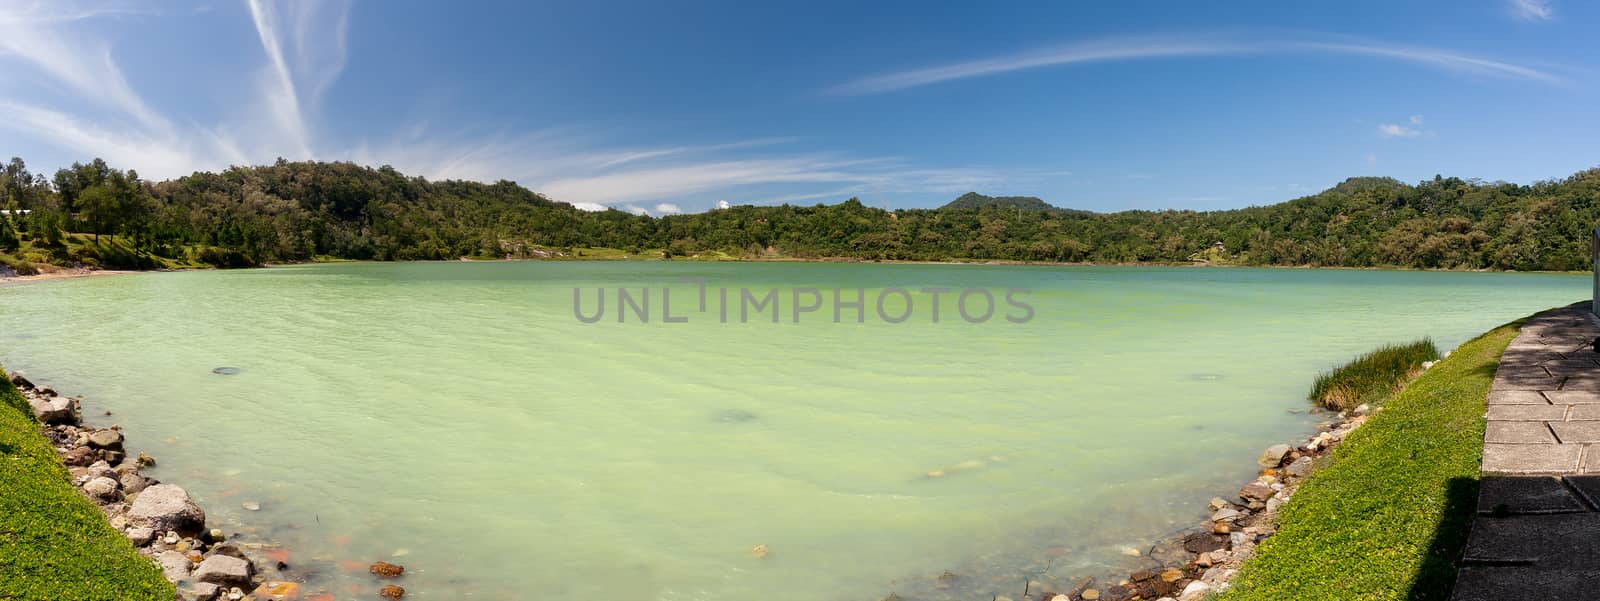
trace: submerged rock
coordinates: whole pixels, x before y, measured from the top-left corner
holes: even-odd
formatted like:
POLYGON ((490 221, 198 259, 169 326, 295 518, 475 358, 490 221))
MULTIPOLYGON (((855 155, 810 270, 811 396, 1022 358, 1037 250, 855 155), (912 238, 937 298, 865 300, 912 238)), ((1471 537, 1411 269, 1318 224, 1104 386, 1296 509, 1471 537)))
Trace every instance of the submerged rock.
POLYGON ((748 411, 736 409, 726 409, 718 412, 715 416, 715 421, 726 423, 745 423, 757 421, 760 418, 755 414, 748 411))
POLYGON ((205 527, 205 512, 192 501, 185 490, 175 485, 159 484, 146 489, 137 496, 128 511, 128 518, 136 524, 162 530, 174 530, 187 533, 198 533, 205 527))
POLYGON ((400 576, 404 573, 404 567, 400 565, 380 561, 371 565, 368 572, 383 578, 392 578, 400 576))
POLYGON ((231 367, 219 367, 212 370, 212 374, 228 376, 236 375, 241 372, 241 368, 231 367))
POLYGON ((384 598, 394 600, 401 599, 405 593, 405 589, 396 585, 388 585, 379 590, 379 595, 384 598))

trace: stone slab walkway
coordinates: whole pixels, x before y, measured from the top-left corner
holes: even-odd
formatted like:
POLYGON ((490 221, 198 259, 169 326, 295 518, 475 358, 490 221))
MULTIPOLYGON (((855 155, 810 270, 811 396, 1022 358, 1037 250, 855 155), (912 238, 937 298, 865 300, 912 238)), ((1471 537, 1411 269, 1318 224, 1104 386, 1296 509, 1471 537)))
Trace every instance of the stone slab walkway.
POLYGON ((1451 599, 1457 601, 1536 599, 1551 601, 1600 599, 1600 355, 1592 349, 1600 328, 1588 313, 1588 302, 1542 313, 1529 320, 1502 356, 1489 396, 1482 470, 1476 513, 1451 599))
POLYGON ((1600 354, 1593 351, 1593 341, 1600 336, 1600 328, 1587 314, 1587 303, 1582 308, 1570 307, 1549 311, 1531 318, 1504 352, 1489 395, 1482 469, 1485 474, 1506 475, 1600 473, 1600 354))

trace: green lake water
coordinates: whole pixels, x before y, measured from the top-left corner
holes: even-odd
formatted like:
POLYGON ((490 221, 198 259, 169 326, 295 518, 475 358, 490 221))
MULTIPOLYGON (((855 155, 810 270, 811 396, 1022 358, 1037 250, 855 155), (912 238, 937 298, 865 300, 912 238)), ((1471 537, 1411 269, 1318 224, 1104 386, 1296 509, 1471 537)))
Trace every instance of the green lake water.
MULTIPOLYGON (((187 487, 220 528, 289 545, 292 575, 345 596, 377 589, 364 567, 379 558, 407 565, 407 599, 876 600, 892 591, 927 598, 1017 597, 1027 577, 1053 583, 1136 563, 1122 552, 1199 521, 1207 498, 1229 495, 1251 476, 1259 450, 1315 431, 1304 394, 1315 374, 1379 344, 1430 336, 1445 350, 1505 321, 1588 296, 1589 278, 1568 275, 1368 271, 924 265, 550 262, 353 264, 121 276, 0 287, 0 362, 66 394, 82 394, 91 424, 122 424, 134 453, 145 450, 161 462, 151 475, 187 487), (961 319, 953 292, 940 297, 941 321, 933 323, 927 287, 989 290, 998 306, 982 324, 961 319), (778 290, 779 324, 763 314, 739 323, 739 289, 778 290), (903 323, 885 323, 875 312, 878 293, 893 286, 911 291, 912 311, 903 323), (616 322, 616 288, 649 298, 650 323, 616 322), (833 322, 833 289, 865 290, 866 323, 849 307, 833 322), (607 314, 593 325, 573 316, 573 288, 592 314, 596 288, 607 288, 607 314), (818 288, 822 306, 793 323, 794 289, 818 288), (1011 323, 1022 311, 1004 301, 1006 289, 1025 289, 1033 320, 1011 323), (671 312, 687 322, 662 322, 662 286, 671 287, 671 312), (699 312, 699 288, 684 278, 705 278, 709 307, 699 312), (720 322, 717 299, 729 289, 729 323, 720 322), (935 578, 948 569, 959 578, 940 591, 935 578)), ((885 309, 895 317, 904 298, 890 293, 885 309)))

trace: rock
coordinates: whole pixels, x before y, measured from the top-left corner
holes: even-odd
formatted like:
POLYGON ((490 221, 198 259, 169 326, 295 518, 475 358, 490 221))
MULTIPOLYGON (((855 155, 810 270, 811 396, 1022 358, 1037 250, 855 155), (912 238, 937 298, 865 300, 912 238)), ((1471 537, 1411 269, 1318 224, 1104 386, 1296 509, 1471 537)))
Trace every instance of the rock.
POLYGON ((400 565, 380 561, 370 565, 369 572, 383 578, 392 578, 400 576, 404 573, 404 567, 400 565))
POLYGON ((170 545, 176 545, 181 539, 177 532, 169 531, 162 536, 161 541, 163 544, 170 545))
POLYGON ((1305 478, 1311 473, 1313 461, 1310 457, 1303 456, 1293 461, 1284 468, 1284 473, 1291 477, 1300 478, 1305 478))
POLYGON ((1153 579, 1157 576, 1155 573, 1148 569, 1141 569, 1131 573, 1129 577, 1131 581, 1137 582, 1141 582, 1153 579))
POLYGON ((1208 552, 1223 548, 1223 543, 1217 540, 1215 535, 1205 532, 1194 532, 1184 537, 1183 548, 1190 553, 1201 553, 1208 552))
POLYGON ((124 437, 120 431, 112 429, 105 429, 96 431, 89 435, 88 440, 89 445, 95 448, 102 449, 116 450, 120 451, 123 447, 124 437))
POLYGON ((222 587, 212 583, 198 583, 190 589, 190 593, 195 601, 216 601, 222 594, 222 587))
POLYGON ((111 478, 103 476, 99 476, 91 479, 83 484, 83 490, 93 498, 101 500, 111 500, 118 496, 119 488, 119 482, 111 478))
POLYGON ((250 578, 253 573, 253 566, 246 560, 224 555, 213 555, 204 559, 194 571, 194 576, 196 580, 227 586, 238 586, 242 587, 250 585, 250 578))
POLYGON ((151 456, 144 452, 140 452, 135 462, 136 466, 141 468, 148 467, 156 466, 156 460, 151 456))
POLYGON ((165 484, 159 484, 147 488, 136 497, 128 511, 128 518, 136 524, 162 530, 174 530, 186 533, 197 533, 205 527, 205 515, 202 509, 192 501, 185 490, 177 486, 165 484))
POLYGON ((379 595, 384 598, 394 600, 400 599, 404 596, 405 591, 402 587, 395 585, 388 585, 379 590, 379 595))
POLYGON ((10 376, 10 380, 13 385, 19 389, 26 391, 34 388, 34 385, 22 375, 18 373, 12 373, 10 376))
POLYGON ((1244 513, 1230 507, 1217 510, 1209 519, 1214 522, 1225 521, 1234 521, 1244 516, 1244 513))
POLYGON ((171 582, 176 583, 188 578, 192 564, 183 554, 176 551, 165 551, 156 556, 156 561, 160 566, 166 579, 171 582))
POLYGON ((1282 505, 1283 500, 1277 497, 1269 498, 1265 503, 1265 511, 1269 513, 1276 513, 1282 505))
POLYGON ((260 504, 255 502, 244 502, 241 506, 245 509, 249 511, 259 511, 261 508, 260 504))
POLYGON ((1218 497, 1214 497, 1208 504, 1209 509, 1212 511, 1217 511, 1225 508, 1232 507, 1232 503, 1229 502, 1218 497))
POLYGON ((153 540, 155 533, 154 529, 147 527, 133 527, 126 530, 125 535, 135 547, 142 547, 148 544, 153 540))
POLYGON ((1162 571, 1160 575, 1161 582, 1171 583, 1183 579, 1184 575, 1181 570, 1174 568, 1169 568, 1162 571))
POLYGON ((1229 544, 1236 550, 1245 544, 1249 539, 1248 535, 1243 532, 1234 532, 1229 535, 1229 544))
POLYGON ((82 467, 90 465, 96 461, 96 454, 93 449, 86 447, 76 447, 66 453, 63 459, 63 463, 68 466, 82 467))
POLYGON ((1071 601, 1070 597, 1066 595, 1062 594, 1057 594, 1050 598, 1050 601, 1071 601))
POLYGON ((1212 528, 1212 532, 1215 534, 1228 534, 1231 530, 1230 523, 1223 521, 1218 521, 1213 523, 1212 528))
POLYGON ((275 581, 268 581, 256 588, 251 594, 255 598, 264 601, 286 601, 299 599, 301 586, 299 583, 275 581))
POLYGON ((1095 589, 1091 588, 1081 592, 1079 597, 1085 601, 1095 601, 1100 599, 1100 593, 1095 589))
POLYGON ((143 477, 135 473, 124 473, 119 478, 119 482, 125 494, 132 494, 140 492, 146 487, 146 482, 143 477))
POLYGON ((29 401, 35 415, 42 424, 78 424, 79 420, 70 400, 58 397, 50 397, 46 399, 33 399, 29 401))
POLYGON ((1133 557, 1138 557, 1144 555, 1141 551, 1135 548, 1131 547, 1123 547, 1120 551, 1122 555, 1133 557))
POLYGON ((1263 502, 1272 496, 1275 492, 1270 485, 1258 479, 1242 487, 1239 493, 1240 497, 1248 501, 1252 501, 1263 502))
POLYGON ((1357 415, 1369 415, 1372 411, 1371 407, 1367 404, 1362 404, 1358 406, 1352 411, 1357 415))
POLYGON ((245 593, 238 587, 231 587, 224 597, 229 601, 239 601, 245 598, 245 593))
POLYGON ((1178 597, 1179 601, 1199 601, 1205 597, 1210 591, 1211 587, 1203 581, 1196 580, 1189 583, 1178 597))
POLYGON ((1285 457, 1291 450, 1290 446, 1286 444, 1277 444, 1269 447, 1264 451, 1258 459, 1258 464, 1264 468, 1275 468, 1280 465, 1285 457))
POLYGON ((225 543, 214 546, 209 553, 216 555, 223 555, 241 559, 245 559, 246 555, 238 546, 231 543, 225 543))

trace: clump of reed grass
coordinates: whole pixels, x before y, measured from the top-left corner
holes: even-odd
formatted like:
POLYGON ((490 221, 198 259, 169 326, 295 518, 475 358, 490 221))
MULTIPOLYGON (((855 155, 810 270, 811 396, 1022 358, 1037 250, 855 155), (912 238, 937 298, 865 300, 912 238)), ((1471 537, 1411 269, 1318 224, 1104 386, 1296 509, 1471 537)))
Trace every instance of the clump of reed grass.
POLYGON ((1440 354, 1431 339, 1425 338, 1408 344, 1386 345, 1363 355, 1345 365, 1318 375, 1307 398, 1330 410, 1346 411, 1364 404, 1376 403, 1397 392, 1410 380, 1423 372, 1423 362, 1439 360, 1440 354))

